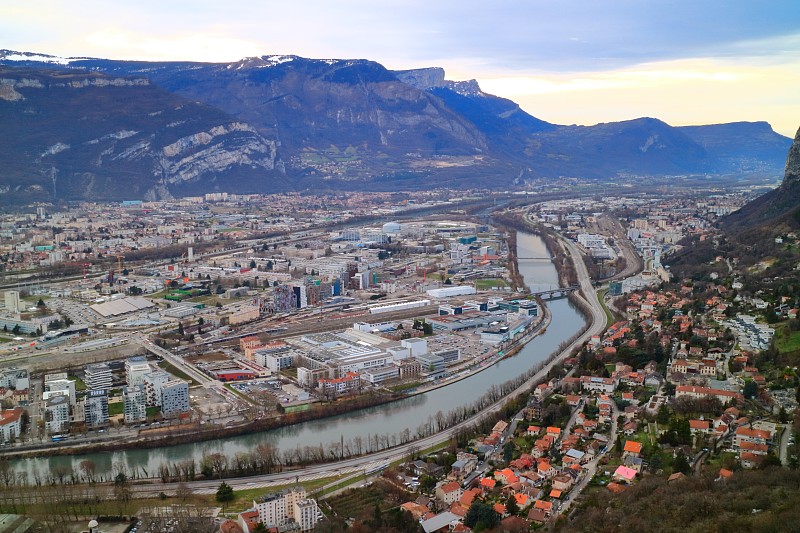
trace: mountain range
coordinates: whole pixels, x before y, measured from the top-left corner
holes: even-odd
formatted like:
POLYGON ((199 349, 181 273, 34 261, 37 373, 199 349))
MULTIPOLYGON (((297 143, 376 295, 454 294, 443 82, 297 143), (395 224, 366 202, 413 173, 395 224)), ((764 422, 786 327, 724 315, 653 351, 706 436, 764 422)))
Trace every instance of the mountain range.
POLYGON ((605 179, 621 176, 722 175, 774 175, 780 172, 791 140, 774 132, 766 122, 674 127, 653 118, 584 126, 555 125, 534 117, 510 100, 484 93, 475 81, 449 82, 441 68, 392 71, 370 60, 307 59, 294 56, 261 56, 230 63, 124 61, 90 58, 63 58, 0 49, 0 189, 6 201, 159 198, 223 190, 233 192, 268 192, 330 188, 373 189, 417 189, 436 185, 459 187, 484 186, 505 188, 539 179, 570 177, 605 179))

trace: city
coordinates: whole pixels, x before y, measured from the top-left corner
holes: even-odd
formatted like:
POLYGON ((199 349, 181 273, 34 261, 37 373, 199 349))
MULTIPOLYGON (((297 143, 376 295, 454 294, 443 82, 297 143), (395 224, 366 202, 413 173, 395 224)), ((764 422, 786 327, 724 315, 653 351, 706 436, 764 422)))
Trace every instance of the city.
POLYGON ((800 174, 798 2, 701 2, 456 3, 267 2, 107 3, 28 0, 0 11, 0 299, 0 533, 499 533, 792 531, 800 521, 800 174))

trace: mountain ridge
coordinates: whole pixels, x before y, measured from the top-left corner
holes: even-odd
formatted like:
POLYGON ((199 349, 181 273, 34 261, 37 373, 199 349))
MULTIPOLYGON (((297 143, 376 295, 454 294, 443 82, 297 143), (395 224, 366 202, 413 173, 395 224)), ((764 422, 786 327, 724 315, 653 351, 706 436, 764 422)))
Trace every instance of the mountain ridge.
MULTIPOLYGON (((432 179, 458 187, 479 186, 508 187, 541 178, 575 177, 605 179, 629 175, 647 176, 749 174, 769 175, 779 172, 790 139, 778 135, 765 123, 736 123, 725 125, 674 127, 659 120, 646 118, 586 126, 566 126, 548 123, 526 112, 516 102, 483 92, 476 80, 450 81, 440 67, 393 71, 369 59, 310 59, 292 55, 262 55, 228 63, 124 61, 95 58, 62 58, 35 53, 0 50, 0 63, 7 69, 19 68, 104 74, 110 78, 146 80, 154 90, 163 90, 179 98, 217 110, 273 146, 269 164, 261 169, 273 177, 285 172, 294 188, 326 186, 352 188, 378 181, 394 180, 399 188, 427 187, 432 179)), ((223 169, 214 176, 215 187, 225 187, 228 172, 223 169)), ((234 183, 236 187, 259 182, 255 176, 234 183)), ((183 189, 192 190, 191 180, 185 180, 183 189)))

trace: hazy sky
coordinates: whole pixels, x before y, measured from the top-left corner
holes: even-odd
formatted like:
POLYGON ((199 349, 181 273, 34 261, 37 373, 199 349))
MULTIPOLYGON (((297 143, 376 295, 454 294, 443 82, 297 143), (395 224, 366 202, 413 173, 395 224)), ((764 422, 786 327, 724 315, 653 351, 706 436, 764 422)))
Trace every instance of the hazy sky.
POLYGON ((484 91, 513 99, 534 116, 560 124, 587 124, 653 116, 675 125, 767 119, 778 132, 794 137, 800 123, 800 0, 671 0, 517 0, 402 0, 309 0, 281 1, 136 0, 94 1, 0 0, 0 48, 68 56, 86 56, 122 59, 233 61, 250 55, 293 54, 316 58, 367 58, 393 69, 444 66, 450 79, 478 79, 484 91))

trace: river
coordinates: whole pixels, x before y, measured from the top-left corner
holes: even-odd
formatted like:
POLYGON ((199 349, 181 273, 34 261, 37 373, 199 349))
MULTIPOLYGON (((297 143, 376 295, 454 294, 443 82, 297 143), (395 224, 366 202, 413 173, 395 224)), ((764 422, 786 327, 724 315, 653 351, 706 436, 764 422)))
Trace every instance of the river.
MULTIPOLYGON (((81 460, 88 459, 94 463, 98 475, 108 475, 117 462, 125 463, 129 472, 137 472, 141 477, 143 469, 151 476, 157 475, 159 465, 193 458, 198 462, 204 453, 221 452, 232 458, 236 453, 254 448, 259 443, 268 442, 283 450, 302 445, 328 444, 359 435, 366 440, 369 435, 384 434, 399 434, 406 427, 414 434, 417 427, 429 417, 467 403, 480 396, 493 385, 501 383, 517 376, 548 357, 559 345, 577 332, 585 322, 581 314, 565 299, 548 302, 552 315, 552 321, 545 333, 536 337, 513 357, 502 360, 481 372, 450 385, 399 401, 330 418, 312 421, 283 428, 226 439, 152 449, 95 453, 20 460, 15 466, 18 470, 27 470, 30 478, 34 468, 43 473, 59 465, 69 465, 76 469, 81 460)), ((524 259, 519 262, 519 269, 531 291, 551 289, 558 286, 558 274, 551 262, 539 259, 524 259)), ((529 258, 546 258, 550 256, 543 241, 536 235, 518 232, 517 237, 518 256, 529 258)))

